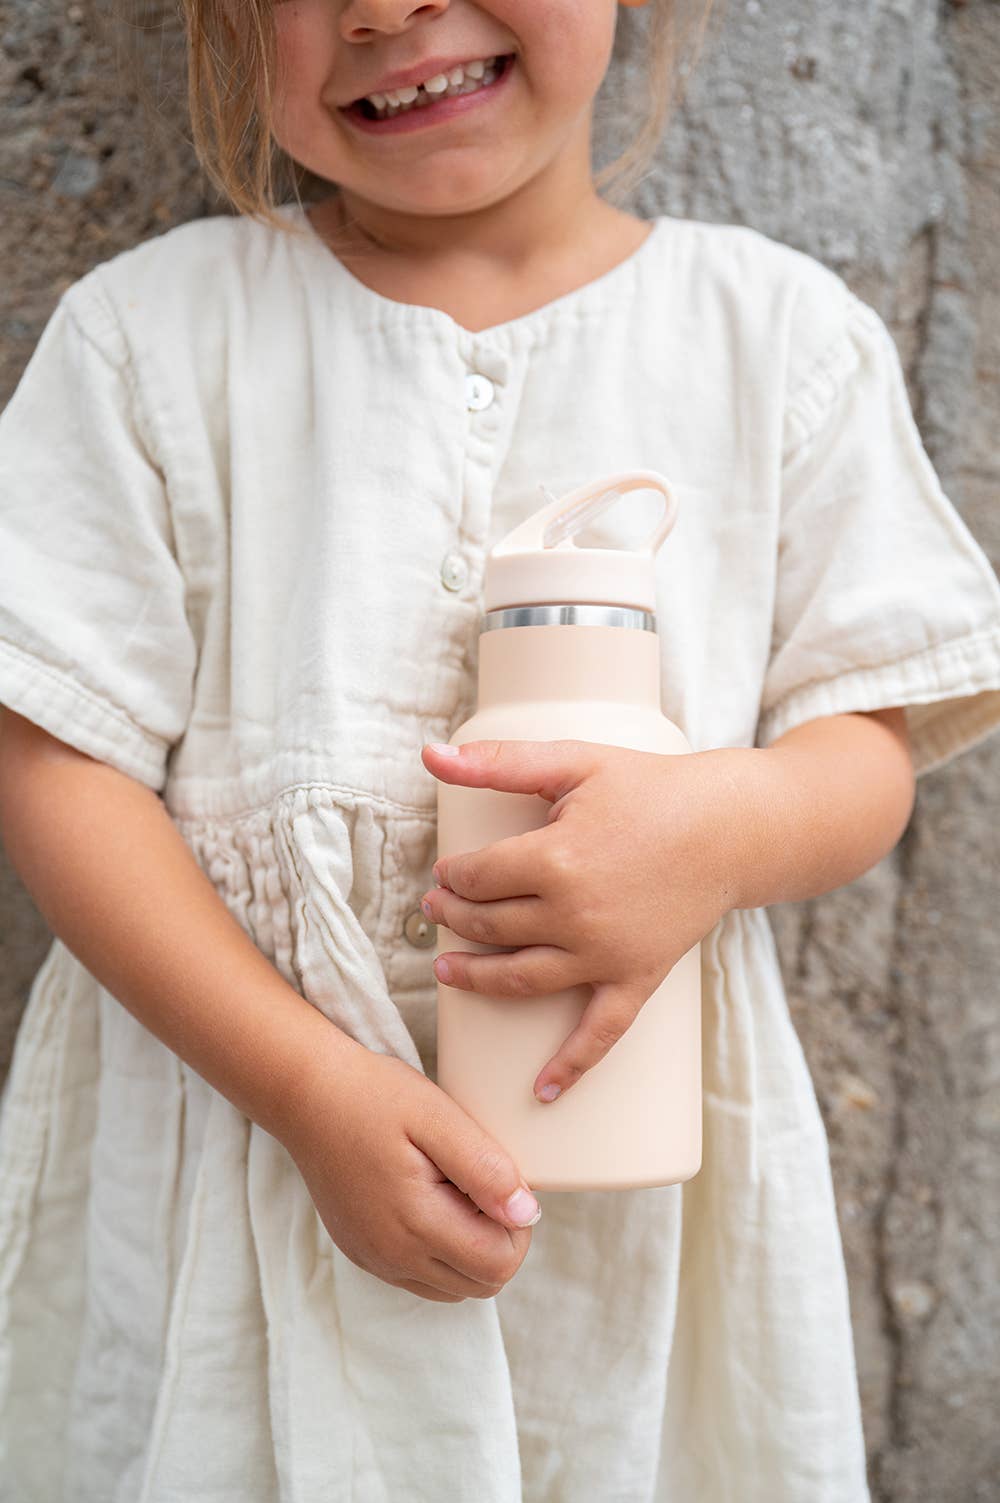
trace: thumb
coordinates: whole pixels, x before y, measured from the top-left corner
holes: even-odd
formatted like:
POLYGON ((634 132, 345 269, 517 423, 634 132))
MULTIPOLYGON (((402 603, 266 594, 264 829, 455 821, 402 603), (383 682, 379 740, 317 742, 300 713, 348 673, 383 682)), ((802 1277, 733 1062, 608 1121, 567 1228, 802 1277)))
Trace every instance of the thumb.
POLYGON ((526 794, 538 794, 554 804, 587 777, 597 762, 598 747, 594 743, 570 739, 547 741, 519 740, 470 740, 457 747, 436 742, 426 743, 422 749, 424 764, 433 776, 445 782, 526 794))
POLYGON ((455 1112, 446 1114, 436 1122, 436 1130, 426 1134, 425 1150, 442 1172, 488 1216, 503 1225, 519 1228, 535 1225, 541 1215, 541 1209, 509 1154, 454 1102, 455 1112))

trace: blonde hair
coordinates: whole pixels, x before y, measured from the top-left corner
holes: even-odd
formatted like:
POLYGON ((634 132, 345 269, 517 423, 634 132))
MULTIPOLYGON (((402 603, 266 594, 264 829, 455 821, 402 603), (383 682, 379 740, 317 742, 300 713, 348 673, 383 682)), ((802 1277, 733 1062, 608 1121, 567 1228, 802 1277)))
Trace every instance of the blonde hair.
MULTIPOLYGON (((272 212, 290 191, 301 201, 301 192, 319 180, 285 154, 273 139, 271 106, 276 70, 276 49, 271 0, 241 0, 240 26, 234 29, 229 17, 230 0, 180 0, 186 33, 188 108, 196 156, 210 182, 237 211, 286 229, 290 225, 272 212)), ((646 9, 624 11, 630 24, 639 16, 646 27, 645 47, 648 57, 643 125, 621 155, 601 170, 594 182, 598 189, 610 188, 609 197, 621 201, 645 172, 664 132, 672 107, 682 98, 684 82, 700 50, 713 0, 650 0, 646 9)))

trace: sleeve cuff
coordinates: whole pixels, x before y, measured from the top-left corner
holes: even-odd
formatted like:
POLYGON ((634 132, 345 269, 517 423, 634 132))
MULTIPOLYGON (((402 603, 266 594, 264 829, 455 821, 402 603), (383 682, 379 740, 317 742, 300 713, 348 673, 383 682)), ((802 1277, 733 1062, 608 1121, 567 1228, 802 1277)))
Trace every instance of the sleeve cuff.
POLYGON ((164 786, 168 745, 136 724, 125 712, 101 699, 56 668, 8 642, 0 641, 0 703, 34 722, 56 738, 134 778, 158 793, 164 786))
POLYGON ((890 663, 857 669, 831 679, 806 683, 788 694, 759 718, 757 745, 768 746, 793 727, 819 717, 905 706, 915 774, 921 776, 981 742, 1000 726, 1000 622, 988 628, 947 641, 890 663))

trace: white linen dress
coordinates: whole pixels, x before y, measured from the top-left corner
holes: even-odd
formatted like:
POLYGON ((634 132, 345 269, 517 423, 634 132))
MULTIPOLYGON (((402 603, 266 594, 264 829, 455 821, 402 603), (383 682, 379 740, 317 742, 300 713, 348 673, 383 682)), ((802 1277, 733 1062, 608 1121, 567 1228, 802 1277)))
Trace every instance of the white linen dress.
MULTIPOLYGON (((681 513, 657 560, 663 708, 696 749, 764 745, 812 717, 905 704, 919 774, 979 741, 1000 723, 1000 587, 983 552, 941 490, 916 433, 892 339, 875 314, 816 261, 747 229, 660 217, 639 249, 605 275, 524 316, 474 334, 440 310, 395 302, 367 288, 334 257, 295 203, 283 206, 289 232, 224 215, 180 226, 99 265, 64 292, 0 425, 0 701, 155 790, 233 914, 288 981, 358 1041, 435 1072, 433 936, 417 908, 435 860, 436 783, 419 759, 423 742, 447 737, 474 709, 482 575, 487 550, 543 498, 618 469, 656 468, 677 484, 681 513)), ((132 1018, 57 941, 32 986, 0 1119, 0 1489, 5 1503, 860 1503, 868 1497, 846 1283, 823 1124, 788 1010, 766 911, 733 911, 704 939, 704 1169, 685 1187, 547 1194, 526 1262, 495 1300, 433 1303, 364 1273, 330 1241, 289 1155, 132 1018)), ((599 524, 609 546, 640 536, 621 505, 599 524)))

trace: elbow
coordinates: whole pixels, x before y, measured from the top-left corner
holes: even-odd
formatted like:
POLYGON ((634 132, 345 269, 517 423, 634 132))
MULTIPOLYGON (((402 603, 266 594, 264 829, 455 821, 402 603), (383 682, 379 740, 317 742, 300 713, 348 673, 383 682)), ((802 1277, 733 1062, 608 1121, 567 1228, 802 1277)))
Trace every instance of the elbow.
POLYGON ((867 718, 881 724, 888 731, 886 764, 884 782, 886 818, 889 825, 891 841, 886 850, 886 855, 897 846, 909 826, 916 803, 916 781, 905 710, 902 706, 868 713, 867 718))
POLYGON ((906 767, 902 771, 899 779, 897 797, 893 801, 892 806, 895 812, 895 818, 892 828, 891 843, 886 854, 897 847, 909 827, 916 801, 916 782, 912 763, 908 755, 906 767))

